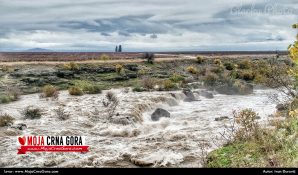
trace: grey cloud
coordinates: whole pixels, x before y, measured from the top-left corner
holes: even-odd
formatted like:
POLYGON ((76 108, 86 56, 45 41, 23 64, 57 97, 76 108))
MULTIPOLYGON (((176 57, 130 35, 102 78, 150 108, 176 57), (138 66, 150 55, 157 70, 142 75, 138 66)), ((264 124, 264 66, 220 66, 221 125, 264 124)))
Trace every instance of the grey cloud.
POLYGON ((292 23, 296 23, 298 18, 298 5, 296 0, 286 0, 282 1, 276 0, 244 0, 238 1, 234 0, 220 1, 187 0, 183 1, 173 0, 89 0, 82 1, 76 0, 46 0, 42 1, 36 0, 29 1, 17 0, 0 0, 0 50, 16 48, 20 49, 43 46, 53 49, 90 48, 107 48, 121 42, 132 50, 137 50, 149 48, 153 50, 156 49, 173 50, 181 48, 186 49, 207 48, 226 49, 230 47, 251 49, 255 46, 257 50, 261 47, 268 49, 263 45, 258 46, 254 44, 248 46, 249 43, 267 43, 281 49, 286 48, 286 44, 294 39, 295 33, 290 27, 292 23), (276 10, 284 10, 288 8, 288 13, 283 13, 276 10), (270 10, 270 6, 276 8, 270 10))

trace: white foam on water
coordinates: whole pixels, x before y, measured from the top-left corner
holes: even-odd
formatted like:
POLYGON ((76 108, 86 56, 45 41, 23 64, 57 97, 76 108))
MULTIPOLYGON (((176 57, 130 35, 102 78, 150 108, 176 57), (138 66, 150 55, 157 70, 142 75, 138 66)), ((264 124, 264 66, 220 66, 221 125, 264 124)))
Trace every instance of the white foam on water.
MULTIPOLYGON (((216 117, 227 116, 232 117, 233 110, 239 110, 247 108, 251 108, 258 113, 261 118, 260 121, 266 121, 269 115, 275 112, 276 103, 270 100, 268 94, 273 94, 278 92, 270 89, 255 89, 253 94, 244 96, 236 95, 225 95, 215 94, 213 99, 208 99, 200 96, 200 101, 186 102, 182 101, 184 95, 180 92, 142 92, 136 93, 132 92, 126 93, 121 89, 113 89, 112 91, 118 96, 120 103, 117 111, 121 117, 129 117, 132 110, 137 104, 146 104, 150 107, 142 115, 143 119, 143 123, 135 122, 125 125, 112 123, 106 118, 102 102, 105 93, 94 95, 86 95, 78 97, 69 96, 66 91, 61 92, 58 101, 52 101, 39 98, 38 94, 26 95, 22 96, 20 101, 14 102, 9 104, 1 105, 1 111, 10 114, 16 118, 16 123, 24 123, 29 127, 21 132, 10 128, 0 128, 0 134, 1 138, 0 145, 0 167, 133 167, 141 165, 155 167, 201 167, 201 150, 199 145, 202 143, 212 145, 212 139, 222 131, 227 123, 227 121, 215 121, 216 117), (86 142, 90 147, 90 151, 84 154, 78 153, 28 153, 24 155, 17 155, 17 135, 77 135, 86 136, 86 142), (29 105, 33 105, 42 109, 44 114, 41 119, 31 120, 25 120, 19 112, 29 105), (158 107, 165 109, 171 113, 171 118, 162 118, 158 121, 151 121, 151 113, 158 107), (70 113, 71 117, 65 121, 60 121, 52 111, 62 105, 70 113), (176 93, 179 98, 175 100, 169 93, 176 93), (166 102, 158 101, 159 97, 166 97, 166 102), (97 109, 100 113, 94 117, 93 111, 97 109)), ((207 151, 214 149, 212 146, 207 151)))

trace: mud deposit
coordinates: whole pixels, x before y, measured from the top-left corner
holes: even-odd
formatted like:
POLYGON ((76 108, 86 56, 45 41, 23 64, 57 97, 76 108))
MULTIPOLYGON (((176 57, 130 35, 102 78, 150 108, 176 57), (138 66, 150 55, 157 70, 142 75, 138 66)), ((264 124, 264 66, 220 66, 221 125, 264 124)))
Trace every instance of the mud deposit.
POLYGON ((254 90, 253 94, 245 96, 214 94, 214 98, 210 99, 197 95, 198 101, 190 102, 183 102, 184 95, 180 92, 125 92, 122 88, 113 90, 119 98, 120 105, 117 109, 119 115, 108 121, 102 102, 105 93, 96 95, 86 95, 79 97, 69 96, 67 92, 61 92, 58 100, 40 99, 38 94, 22 96, 20 101, 1 106, 1 111, 10 114, 16 118, 15 124, 22 123, 27 124, 27 129, 19 130, 8 127, 0 128, 0 167, 136 167, 140 166, 159 167, 200 167, 202 163, 202 145, 208 146, 207 152, 215 148, 212 139, 221 132, 229 120, 215 121, 218 117, 227 116, 231 118, 232 111, 247 108, 253 108, 261 117, 260 121, 267 121, 269 115, 275 112, 275 104, 268 96, 277 92, 273 90, 254 90), (28 153, 24 155, 17 155, 17 139, 18 135, 76 135, 87 136, 86 141, 90 148, 88 153, 28 153), (25 120, 19 112, 29 105, 39 106, 43 111, 42 119, 25 120), (165 109, 171 113, 171 118, 163 118, 158 121, 152 121, 150 116, 157 107, 165 109), (53 110, 62 105, 70 114, 70 118, 64 121, 60 121, 53 110))

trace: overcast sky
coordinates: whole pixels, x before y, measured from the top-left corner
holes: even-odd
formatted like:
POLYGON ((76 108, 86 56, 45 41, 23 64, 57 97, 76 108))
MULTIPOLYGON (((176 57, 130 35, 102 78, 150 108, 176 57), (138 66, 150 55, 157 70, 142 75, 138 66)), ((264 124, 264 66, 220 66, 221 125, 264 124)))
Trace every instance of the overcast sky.
POLYGON ((186 50, 285 50, 290 43, 295 39, 295 30, 291 29, 291 25, 298 22, 298 0, 176 0, 51 0, 0 0, 0 51, 26 50, 32 48, 44 48, 59 51, 113 51, 116 44, 122 44, 124 51, 163 51, 186 50))

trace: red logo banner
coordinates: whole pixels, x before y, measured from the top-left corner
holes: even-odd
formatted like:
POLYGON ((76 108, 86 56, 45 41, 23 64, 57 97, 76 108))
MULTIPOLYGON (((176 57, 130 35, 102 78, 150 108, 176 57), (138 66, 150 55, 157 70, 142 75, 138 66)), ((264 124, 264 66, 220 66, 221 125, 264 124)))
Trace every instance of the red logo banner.
POLYGON ((17 154, 26 154, 26 152, 78 152, 85 153, 89 151, 89 149, 88 151, 89 146, 20 146, 20 147, 17 154))

